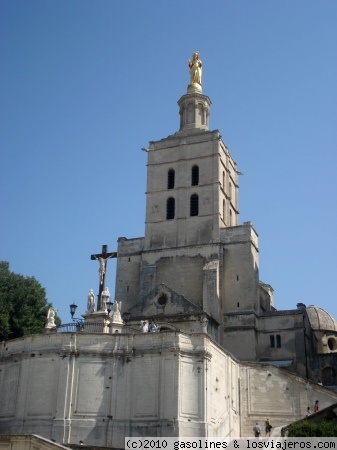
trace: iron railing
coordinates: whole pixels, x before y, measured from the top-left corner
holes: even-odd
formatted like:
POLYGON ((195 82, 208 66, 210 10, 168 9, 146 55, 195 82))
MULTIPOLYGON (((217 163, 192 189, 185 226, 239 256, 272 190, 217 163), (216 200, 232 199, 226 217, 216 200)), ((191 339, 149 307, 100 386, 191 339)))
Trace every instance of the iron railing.
MULTIPOLYGON (((57 327, 57 333, 89 333, 93 334, 95 333, 100 334, 105 333, 113 333, 110 329, 111 325, 100 322, 95 322, 91 323, 85 322, 71 322, 73 323, 62 324, 57 327)), ((128 325, 124 326, 120 332, 124 334, 140 334, 141 332, 138 328, 132 327, 128 325)))
POLYGON ((77 332, 88 333, 106 333, 108 328, 108 325, 102 322, 101 324, 100 322, 94 323, 77 322, 73 322, 71 323, 63 324, 57 327, 57 332, 60 333, 73 333, 77 332))

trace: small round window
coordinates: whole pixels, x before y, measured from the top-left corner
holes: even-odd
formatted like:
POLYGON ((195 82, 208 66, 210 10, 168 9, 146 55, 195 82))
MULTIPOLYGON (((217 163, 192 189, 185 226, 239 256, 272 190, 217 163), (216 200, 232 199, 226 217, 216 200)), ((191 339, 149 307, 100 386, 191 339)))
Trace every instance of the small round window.
POLYGON ((166 294, 160 294, 160 296, 158 298, 158 303, 160 306, 164 306, 167 302, 168 298, 167 298, 166 294))

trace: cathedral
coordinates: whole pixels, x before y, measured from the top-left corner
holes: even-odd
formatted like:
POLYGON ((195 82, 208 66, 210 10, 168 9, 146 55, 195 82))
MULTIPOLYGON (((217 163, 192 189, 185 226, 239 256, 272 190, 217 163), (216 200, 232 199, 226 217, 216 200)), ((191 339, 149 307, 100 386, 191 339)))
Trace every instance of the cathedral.
POLYGON ((130 323, 136 326, 141 320, 152 318, 159 322, 161 328, 193 332, 202 329, 202 325, 207 323, 207 331, 218 344, 240 360, 274 364, 313 381, 323 380, 324 385, 337 385, 337 323, 327 312, 315 306, 295 305, 293 310, 278 310, 274 307, 272 287, 259 279, 259 260, 258 235, 251 222, 239 224, 238 201, 240 172, 219 131, 209 129, 211 100, 202 93, 201 75, 202 64, 196 51, 190 62, 190 83, 185 94, 179 100, 180 127, 178 132, 159 141, 151 141, 147 153, 146 226, 144 238, 134 239, 120 238, 118 242, 118 261, 116 283, 116 297, 122 304, 130 323))
POLYGON ((190 78, 186 93, 178 100, 180 123, 178 132, 158 141, 151 141, 147 149, 147 174, 145 236, 141 238, 119 238, 117 252, 91 256, 100 262, 100 289, 96 309, 91 291, 83 323, 69 333, 56 329, 51 311, 45 333, 0 343, 0 434, 15 435, 36 434, 63 444, 83 442, 89 445, 123 448, 126 436, 185 437, 189 436, 228 437, 251 436, 255 421, 262 423, 269 417, 275 428, 305 417, 306 410, 318 399, 322 409, 336 403, 337 339, 337 323, 327 312, 318 307, 299 304, 292 310, 277 310, 274 305, 272 287, 259 279, 259 259, 258 236, 251 222, 239 223, 238 201, 240 172, 219 131, 209 129, 211 101, 202 91, 202 64, 197 51, 189 62, 190 78), (115 301, 113 307, 105 281, 106 261, 111 257, 117 257, 115 301), (152 321, 158 326, 155 333, 142 332, 140 325, 152 321))

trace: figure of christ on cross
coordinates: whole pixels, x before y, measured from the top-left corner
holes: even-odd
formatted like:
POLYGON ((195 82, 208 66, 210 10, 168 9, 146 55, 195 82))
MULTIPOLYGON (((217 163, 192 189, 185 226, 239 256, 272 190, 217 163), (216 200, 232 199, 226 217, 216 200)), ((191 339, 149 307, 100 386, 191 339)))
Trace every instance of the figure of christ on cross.
POLYGON ((116 258, 117 256, 117 252, 114 252, 108 253, 108 246, 106 245, 102 245, 102 253, 100 254, 95 254, 91 255, 91 260, 98 260, 99 264, 99 292, 97 300, 97 311, 100 311, 102 308, 102 293, 105 289, 105 282, 106 274, 107 260, 111 258, 116 258))

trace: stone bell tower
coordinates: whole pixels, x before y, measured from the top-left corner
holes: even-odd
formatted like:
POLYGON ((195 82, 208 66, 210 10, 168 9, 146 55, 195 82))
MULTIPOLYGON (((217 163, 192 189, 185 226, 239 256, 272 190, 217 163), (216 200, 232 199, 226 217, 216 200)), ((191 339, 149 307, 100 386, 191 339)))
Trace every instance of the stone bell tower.
MULTIPOLYGON (((201 321, 200 314, 206 315, 209 322, 208 330, 219 343, 228 342, 228 349, 232 350, 237 343, 238 329, 242 328, 244 336, 248 336, 249 344, 244 347, 249 358, 255 358, 255 317, 259 310, 258 261, 257 236, 251 224, 238 225, 238 173, 236 165, 218 130, 210 130, 209 123, 211 100, 202 92, 201 75, 203 66, 196 51, 189 62, 190 80, 186 93, 179 100, 180 127, 177 132, 158 141, 151 141, 148 150, 147 173, 145 237, 134 239, 119 238, 116 284, 116 296, 135 323, 141 319, 155 317, 163 323, 176 323, 189 312, 189 320, 201 321)), ((177 329, 187 329, 182 322, 177 329)), ((188 330, 194 330, 198 327, 192 324, 188 330)))
POLYGON ((146 216, 145 248, 150 249, 166 247, 193 245, 220 241, 220 228, 238 225, 238 176, 235 164, 218 131, 209 131, 209 120, 211 101, 207 96, 202 94, 201 81, 201 62, 196 51, 189 63, 191 79, 186 94, 179 99, 180 128, 178 132, 162 140, 150 143, 148 155, 147 199, 146 216))

